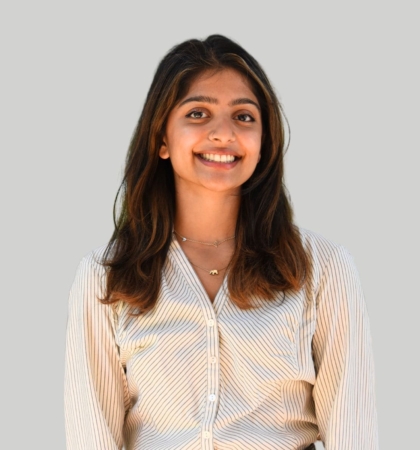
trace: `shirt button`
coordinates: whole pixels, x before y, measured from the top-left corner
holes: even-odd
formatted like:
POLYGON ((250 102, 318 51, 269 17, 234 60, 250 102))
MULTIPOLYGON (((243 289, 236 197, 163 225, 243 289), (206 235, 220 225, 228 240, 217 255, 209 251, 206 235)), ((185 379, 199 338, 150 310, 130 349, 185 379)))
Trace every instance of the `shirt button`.
POLYGON ((214 394, 210 394, 209 396, 209 400, 212 401, 212 402, 216 400, 216 395, 214 394))
POLYGON ((209 319, 211 320, 207 320, 209 321, 207 322, 209 327, 213 327, 214 325, 214 320, 213 319, 209 319))
POLYGON ((207 439, 210 437, 210 433, 207 431, 206 430, 203 434, 204 438, 207 439))
POLYGON ((217 362, 217 358, 215 357, 211 357, 210 360, 211 363, 213 364, 217 362))

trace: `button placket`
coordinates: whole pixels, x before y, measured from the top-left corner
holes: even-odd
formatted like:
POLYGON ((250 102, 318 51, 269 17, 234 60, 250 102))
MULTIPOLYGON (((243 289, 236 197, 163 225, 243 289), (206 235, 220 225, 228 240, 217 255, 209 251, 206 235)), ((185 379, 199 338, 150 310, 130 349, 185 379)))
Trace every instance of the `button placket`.
POLYGON ((219 368, 217 363, 219 351, 219 339, 217 321, 214 309, 212 307, 206 321, 207 334, 206 332, 207 342, 207 396, 205 405, 205 409, 202 426, 202 448, 208 450, 213 449, 213 441, 212 430, 216 415, 218 402, 219 388, 219 368))

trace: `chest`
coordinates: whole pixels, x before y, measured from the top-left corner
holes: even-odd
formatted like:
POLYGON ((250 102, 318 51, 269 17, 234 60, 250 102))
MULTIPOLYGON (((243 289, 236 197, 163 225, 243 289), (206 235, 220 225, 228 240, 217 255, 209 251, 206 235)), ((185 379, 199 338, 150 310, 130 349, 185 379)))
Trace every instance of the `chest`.
POLYGON ((220 273, 212 275, 208 272, 201 273, 197 271, 196 275, 201 284, 208 296, 210 301, 213 303, 217 294, 222 286, 224 280, 222 274, 220 273))
POLYGON ((215 289, 214 302, 206 292, 203 285, 207 280, 198 283, 195 276, 185 280, 168 276, 163 280, 161 294, 155 309, 143 316, 135 317, 122 313, 118 321, 117 332, 122 362, 130 379, 154 382, 152 366, 161 375, 160 383, 171 389, 183 379, 189 384, 186 371, 202 375, 203 383, 211 370, 219 371, 223 365, 227 378, 237 378, 240 374, 255 385, 258 372, 264 373, 262 383, 275 383, 285 378, 293 379, 304 371, 311 378, 313 374, 310 369, 312 363, 311 346, 312 337, 315 330, 315 319, 312 304, 302 295, 288 297, 281 294, 273 302, 261 301, 259 306, 250 310, 241 310, 229 298, 226 278, 209 287, 215 289), (177 369, 180 377, 173 377, 177 369), (233 375, 240 367, 240 372, 233 375))

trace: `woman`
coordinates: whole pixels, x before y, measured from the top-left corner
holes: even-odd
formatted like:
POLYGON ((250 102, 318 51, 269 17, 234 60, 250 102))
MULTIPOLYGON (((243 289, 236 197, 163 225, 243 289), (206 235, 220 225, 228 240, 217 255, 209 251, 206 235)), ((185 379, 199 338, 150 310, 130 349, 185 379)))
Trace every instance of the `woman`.
POLYGON ((67 439, 69 449, 187 449, 306 449, 320 437, 327 450, 376 450, 377 438, 372 355, 368 321, 358 274, 346 249, 293 224, 292 213, 283 182, 284 131, 280 105, 265 74, 255 59, 237 44, 222 36, 214 35, 203 41, 189 40, 173 48, 159 64, 128 152, 122 190, 122 206, 110 244, 95 250, 81 260, 70 294, 65 389, 67 439))

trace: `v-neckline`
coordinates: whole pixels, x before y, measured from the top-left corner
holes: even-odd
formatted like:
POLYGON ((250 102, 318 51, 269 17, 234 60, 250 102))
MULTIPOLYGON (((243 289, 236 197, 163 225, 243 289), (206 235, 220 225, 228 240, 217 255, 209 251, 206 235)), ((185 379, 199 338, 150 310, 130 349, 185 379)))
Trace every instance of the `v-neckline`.
POLYGON ((211 300, 199 277, 193 267, 175 236, 173 233, 171 246, 173 249, 179 256, 182 260, 183 265, 188 269, 188 274, 192 278, 194 283, 199 289, 210 305, 212 305, 217 314, 223 303, 221 300, 223 297, 223 295, 227 289, 227 278, 228 274, 227 270, 224 276, 223 274, 223 280, 214 298, 213 303, 211 300))

